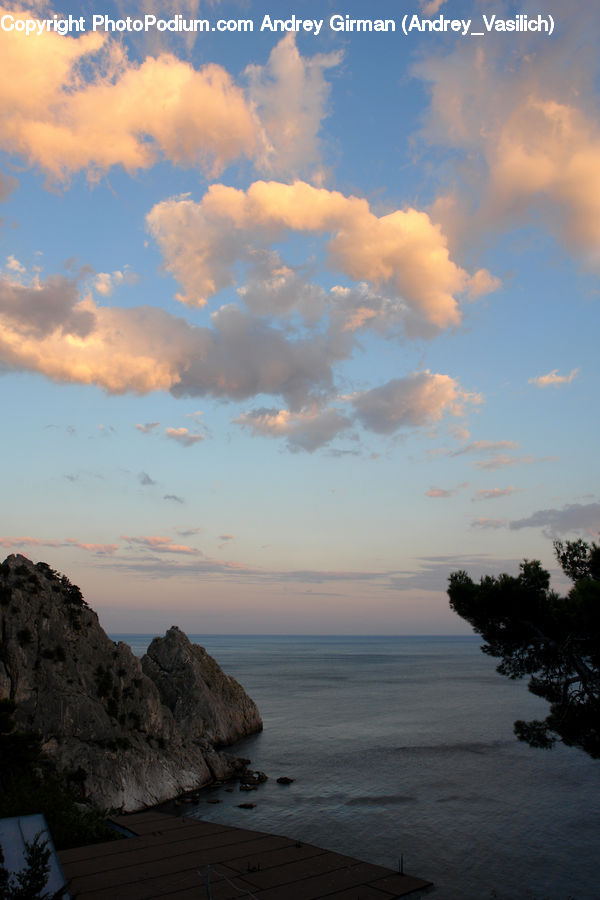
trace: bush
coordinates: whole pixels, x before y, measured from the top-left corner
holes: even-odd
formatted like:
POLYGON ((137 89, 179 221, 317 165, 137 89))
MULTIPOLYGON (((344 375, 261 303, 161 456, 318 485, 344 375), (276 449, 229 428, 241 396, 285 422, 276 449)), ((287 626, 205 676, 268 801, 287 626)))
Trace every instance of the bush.
MULTIPOLYGON (((46 886, 50 870, 49 860, 51 855, 46 841, 41 841, 41 832, 30 842, 25 841, 25 856, 26 866, 15 876, 11 876, 3 866, 4 860, 3 854, 0 847, 0 896, 6 900, 50 900, 57 900, 57 893, 51 895, 43 891, 46 886)), ((64 896, 64 889, 58 896, 64 896)))

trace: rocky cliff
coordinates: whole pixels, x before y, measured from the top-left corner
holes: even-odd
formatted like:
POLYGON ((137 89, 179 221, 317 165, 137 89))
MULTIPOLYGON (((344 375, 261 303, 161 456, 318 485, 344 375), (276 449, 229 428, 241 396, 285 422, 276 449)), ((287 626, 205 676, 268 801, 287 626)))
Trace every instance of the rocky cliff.
POLYGON ((15 717, 20 728, 40 730, 46 751, 66 777, 81 787, 91 803, 131 811, 164 801, 184 791, 233 775, 240 767, 240 761, 216 749, 263 728, 256 705, 235 680, 225 674, 203 648, 192 644, 180 630, 172 627, 164 638, 155 638, 141 662, 125 643, 114 644, 100 627, 97 615, 86 604, 79 589, 44 563, 35 564, 21 555, 12 555, 0 567, 0 697, 10 697, 17 705, 15 717))

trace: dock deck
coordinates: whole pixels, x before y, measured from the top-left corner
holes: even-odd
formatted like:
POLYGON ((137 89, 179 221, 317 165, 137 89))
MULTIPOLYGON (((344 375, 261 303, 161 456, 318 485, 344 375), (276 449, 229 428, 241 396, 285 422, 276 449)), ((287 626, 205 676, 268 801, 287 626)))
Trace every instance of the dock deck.
POLYGON ((284 837, 150 811, 114 818, 114 822, 134 833, 136 837, 63 851, 58 854, 73 900, 149 900, 153 898, 229 900, 247 897, 264 900, 391 900, 430 887, 430 882, 284 837))

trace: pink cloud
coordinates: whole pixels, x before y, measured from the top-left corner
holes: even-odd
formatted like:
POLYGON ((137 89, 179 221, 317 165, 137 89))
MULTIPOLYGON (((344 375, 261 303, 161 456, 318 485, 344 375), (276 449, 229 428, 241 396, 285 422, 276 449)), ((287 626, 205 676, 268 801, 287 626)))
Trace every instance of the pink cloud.
POLYGON ((99 555, 111 555, 121 548, 119 544, 114 544, 83 542, 73 538, 67 538, 63 540, 57 539, 41 539, 28 536, 24 537, 8 537, 0 538, 0 546, 10 549, 25 546, 38 546, 58 548, 61 547, 73 547, 84 550, 99 555))
POLYGON ((121 535, 121 538, 128 543, 161 553, 174 553, 195 555, 200 554, 200 550, 181 544, 174 544, 171 537, 158 535, 134 537, 134 536, 121 535))
POLYGON ((468 482, 464 482, 451 489, 443 489, 435 486, 426 492, 426 496, 433 498, 449 498, 455 495, 461 489, 468 486, 468 482))
POLYGON ((485 500, 496 499, 501 497, 508 496, 519 491, 515 487, 511 486, 503 489, 498 488, 477 490, 475 495, 474 500, 485 500))

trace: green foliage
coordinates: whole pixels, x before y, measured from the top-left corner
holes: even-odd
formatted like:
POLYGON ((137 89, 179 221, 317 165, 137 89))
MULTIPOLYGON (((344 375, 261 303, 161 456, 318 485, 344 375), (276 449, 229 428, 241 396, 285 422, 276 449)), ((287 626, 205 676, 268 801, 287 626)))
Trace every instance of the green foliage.
POLYGON ((555 541, 553 545, 557 559, 566 575, 574 582, 589 578, 593 580, 600 580, 600 548, 594 544, 589 545, 579 538, 577 541, 569 542, 565 544, 561 541, 555 541))
POLYGON ((523 561, 519 576, 484 576, 477 586, 463 570, 450 575, 448 592, 451 607, 484 638, 483 652, 501 659, 496 671, 510 678, 529 676, 529 691, 550 702, 550 713, 544 721, 515 722, 516 737, 535 747, 549 748, 559 739, 565 744, 578 747, 594 758, 600 758, 600 547, 580 540, 564 544, 558 540, 554 545, 557 561, 575 584, 565 598, 550 590, 550 576, 537 561, 523 561))
POLYGON ((65 574, 60 577, 60 583, 68 602, 77 607, 87 607, 87 603, 84 601, 82 593, 80 589, 76 584, 75 586, 65 574))
POLYGON ((56 580, 60 578, 60 574, 46 563, 44 562, 38 562, 35 566, 36 570, 45 577, 49 580, 56 580))

